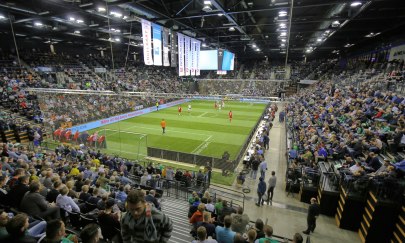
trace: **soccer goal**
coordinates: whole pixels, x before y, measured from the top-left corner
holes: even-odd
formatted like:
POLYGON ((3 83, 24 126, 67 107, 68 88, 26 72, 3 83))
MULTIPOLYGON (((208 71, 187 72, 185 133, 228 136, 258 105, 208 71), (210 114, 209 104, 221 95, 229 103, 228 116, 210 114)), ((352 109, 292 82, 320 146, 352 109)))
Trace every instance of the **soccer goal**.
POLYGON ((134 132, 126 131, 111 129, 102 129, 98 131, 99 137, 104 135, 105 139, 104 143, 99 143, 98 149, 100 149, 104 152, 106 152, 109 154, 116 154, 124 158, 140 160, 147 156, 147 134, 136 133, 134 132))

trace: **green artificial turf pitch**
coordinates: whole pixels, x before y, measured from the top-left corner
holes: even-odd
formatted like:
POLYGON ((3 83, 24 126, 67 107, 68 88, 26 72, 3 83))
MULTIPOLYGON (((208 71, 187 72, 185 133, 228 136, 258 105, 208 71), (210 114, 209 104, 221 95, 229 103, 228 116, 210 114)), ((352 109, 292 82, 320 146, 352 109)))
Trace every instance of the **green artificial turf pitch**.
POLYGON ((182 104, 182 115, 178 115, 178 106, 164 109, 95 129, 89 132, 98 131, 100 135, 106 135, 107 149, 103 150, 108 153, 115 154, 131 159, 139 159, 138 150, 143 158, 146 154, 146 146, 213 157, 221 158, 224 151, 228 151, 231 159, 235 159, 253 127, 259 119, 265 108, 265 104, 259 104, 245 103, 234 101, 225 101, 225 107, 221 110, 215 110, 214 105, 214 101, 192 101, 182 104), (162 119, 166 120, 167 125, 165 134, 162 134, 160 123, 162 119), (228 113, 232 109, 233 117, 232 122, 229 122, 228 113), (188 104, 192 104, 192 110, 189 114, 187 110, 188 104), (146 134, 147 138, 143 137, 138 134, 146 134))

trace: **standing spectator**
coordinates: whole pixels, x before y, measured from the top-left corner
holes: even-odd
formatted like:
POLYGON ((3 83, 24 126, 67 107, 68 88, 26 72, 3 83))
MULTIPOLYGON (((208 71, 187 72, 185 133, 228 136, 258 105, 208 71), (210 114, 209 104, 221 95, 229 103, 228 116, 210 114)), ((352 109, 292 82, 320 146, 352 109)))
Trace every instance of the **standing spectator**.
POLYGON ((251 170, 251 178, 254 180, 256 180, 258 170, 260 162, 256 156, 255 156, 252 162, 251 167, 252 165, 251 170))
POLYGON ((232 220, 232 231, 242 234, 245 233, 246 229, 247 224, 248 226, 249 221, 249 217, 247 214, 243 214, 243 208, 241 207, 239 207, 236 214, 231 214, 232 220))
POLYGON ((272 205, 272 201, 274 192, 275 185, 276 187, 277 177, 275 175, 275 171, 272 171, 271 176, 269 179, 268 183, 268 187, 267 194, 268 194, 267 203, 269 206, 269 202, 271 206, 272 205))
POLYGON ((257 190, 258 198, 258 203, 257 201, 256 206, 260 206, 263 205, 264 201, 263 196, 265 194, 266 190, 266 183, 264 181, 263 177, 260 177, 259 180, 259 182, 257 190))
POLYGON ((217 226, 216 229, 216 239, 218 242, 219 243, 226 243, 233 242, 234 237, 236 233, 231 230, 232 220, 231 216, 227 215, 224 219, 224 227, 220 226, 217 226))
POLYGON ((310 231, 311 232, 313 233, 316 226, 316 220, 320 213, 320 209, 318 204, 316 198, 311 198, 310 203, 311 201, 311 204, 308 209, 307 222, 307 229, 302 233, 310 235, 310 231))
POLYGON ((260 170, 261 178, 265 179, 265 174, 267 170, 267 164, 265 160, 264 159, 263 157, 262 160, 262 161, 259 166, 260 170))
POLYGON ((121 221, 121 232, 124 243, 136 242, 155 243, 161 242, 165 243, 170 239, 173 226, 171 219, 162 212, 152 207, 145 201, 144 194, 141 190, 133 190, 129 192, 126 202, 127 213, 123 217, 121 221))
POLYGON ((264 147, 267 151, 269 148, 269 143, 270 141, 268 132, 265 132, 263 136, 263 141, 264 147))

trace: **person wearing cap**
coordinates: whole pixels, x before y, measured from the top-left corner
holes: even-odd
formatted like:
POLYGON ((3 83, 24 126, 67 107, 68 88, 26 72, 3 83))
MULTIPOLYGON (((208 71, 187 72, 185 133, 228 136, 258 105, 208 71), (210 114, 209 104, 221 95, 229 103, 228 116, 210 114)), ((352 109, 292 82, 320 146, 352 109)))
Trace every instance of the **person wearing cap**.
POLYGON ((313 233, 315 229, 316 225, 316 220, 320 213, 320 208, 316 198, 311 198, 310 201, 311 203, 308 209, 307 220, 307 229, 302 233, 310 235, 310 231, 311 232, 313 233))

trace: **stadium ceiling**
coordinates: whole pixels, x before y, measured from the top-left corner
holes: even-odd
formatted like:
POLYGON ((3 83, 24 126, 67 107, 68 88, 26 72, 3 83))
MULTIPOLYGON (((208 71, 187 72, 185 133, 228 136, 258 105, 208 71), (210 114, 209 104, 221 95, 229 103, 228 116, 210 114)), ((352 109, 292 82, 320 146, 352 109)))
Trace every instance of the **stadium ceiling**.
POLYGON ((14 31, 16 38, 34 39, 48 43, 70 43, 91 46, 95 48, 107 48, 111 41, 115 45, 130 45, 140 48, 142 42, 140 18, 144 18, 176 31, 180 31, 188 35, 202 40, 206 48, 225 48, 236 53, 237 57, 265 57, 284 59, 287 52, 292 59, 314 54, 320 57, 328 56, 339 51, 345 52, 373 42, 381 42, 388 36, 404 32, 405 22, 405 0, 371 0, 367 1, 327 0, 158 0, 107 0, 103 1, 79 0, 37 0, 33 1, 21 0, 0 0, 0 33, 10 34, 14 31), (13 27, 12 31, 10 21, 13 27))

